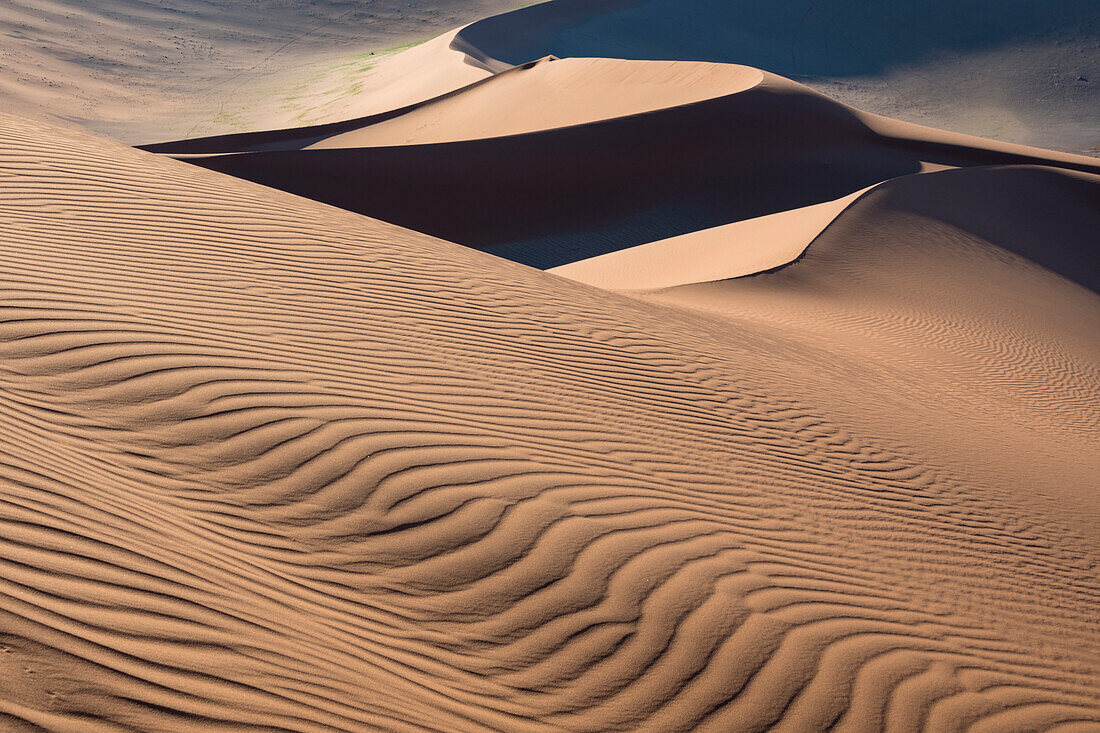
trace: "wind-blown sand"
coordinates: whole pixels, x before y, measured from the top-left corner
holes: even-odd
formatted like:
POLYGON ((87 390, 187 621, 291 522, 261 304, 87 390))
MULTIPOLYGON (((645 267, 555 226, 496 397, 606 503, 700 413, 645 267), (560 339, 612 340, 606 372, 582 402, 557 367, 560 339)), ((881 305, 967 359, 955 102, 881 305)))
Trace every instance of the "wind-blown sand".
POLYGON ((667 305, 607 292, 334 208, 114 144, 4 115, 0 152, 0 227, 5 231, 0 376, 0 612, 3 724, 13 730, 755 730, 1095 730, 1100 723, 1100 599, 1097 476, 1097 297, 1002 248, 1073 228, 1047 262, 1083 265, 1098 216, 1093 176, 1031 168, 942 172, 882 185, 845 210, 790 268, 745 280, 746 299, 670 290, 667 305), (1009 234, 1027 204, 1051 212, 1006 245, 997 226, 969 233, 955 214, 1000 202, 1009 234))

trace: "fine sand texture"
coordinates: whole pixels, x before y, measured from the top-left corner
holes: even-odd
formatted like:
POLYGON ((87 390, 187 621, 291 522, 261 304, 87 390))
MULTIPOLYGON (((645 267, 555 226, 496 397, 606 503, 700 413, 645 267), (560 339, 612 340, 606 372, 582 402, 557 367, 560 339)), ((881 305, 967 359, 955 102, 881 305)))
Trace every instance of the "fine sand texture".
POLYGON ((1100 154, 1100 5, 1093 0, 929 0, 914 2, 787 0, 778 3, 744 0, 559 0, 480 20, 460 32, 460 42, 479 49, 482 57, 515 66, 545 56, 710 61, 750 65, 804 83, 846 104, 878 114, 979 136, 1082 153, 1100 154))
POLYGON ((505 71, 435 99, 390 112, 320 126, 196 139, 148 146, 147 150, 186 158, 190 162, 381 219, 542 269, 555 267, 632 247, 836 200, 895 177, 948 166, 1036 163, 1100 172, 1098 160, 935 130, 860 112, 780 76, 733 64, 549 57, 505 71))
MULTIPOLYGON (((842 107, 764 83, 730 96, 619 120, 628 145, 684 124, 683 110, 735 109, 718 124, 742 153, 768 141, 758 167, 781 181, 803 172, 813 194, 782 201, 765 176, 757 216, 832 200, 881 182, 839 212, 793 264, 772 273, 625 296, 220 173, 10 115, 0 115, 0 728, 15 731, 942 731, 1100 731, 1100 403, 1100 304, 1095 293, 1097 177, 1048 165, 1003 166, 1013 155, 905 141, 867 148, 868 129, 842 107), (806 146, 783 152, 804 120, 776 110, 813 110, 829 153, 811 170, 806 146), (965 158, 975 167, 899 177, 937 156, 965 158), (748 95, 760 103, 759 119, 733 101, 748 95)), ((273 152, 293 159, 381 150, 404 166, 429 145, 273 152)), ((500 156, 473 167, 483 142, 461 142, 455 160, 475 183, 500 156)), ((641 173, 690 153, 684 136, 665 136, 670 148, 638 162, 641 173)), ((588 134, 603 122, 510 138, 588 134)), ((425 210, 448 204, 439 195, 417 201, 425 210)))
MULTIPOLYGON (((639 294, 647 299, 716 314, 743 328, 748 324, 780 329, 791 337, 816 343, 829 362, 854 364, 916 404, 933 396, 945 411, 965 411, 978 420, 1023 427, 1042 422, 1074 443, 1076 433, 1092 434, 1100 389, 1100 299, 1100 257, 1096 232, 1100 230, 1100 176, 1036 167, 1009 166, 945 171, 896 179, 876 187, 845 208, 809 246, 801 258, 786 267, 749 277, 704 281, 639 294), (1091 413, 1084 423, 1074 417, 1091 413)), ((1035 480, 1035 490, 1057 501, 1094 503, 1096 479, 1089 476, 1097 451, 1081 463, 1069 458, 1066 470, 1086 472, 1062 485, 1082 487, 1078 498, 1038 489, 1046 481, 1029 462, 1034 436, 1025 428, 1015 440, 999 430, 980 430, 993 441, 985 451, 953 444, 947 433, 927 438, 940 442, 939 459, 956 461, 957 471, 981 461, 1011 480, 1035 480)), ((870 402, 853 398, 842 410, 868 410, 870 402)), ((913 436, 903 411, 895 416, 897 428, 913 436)))
POLYGON ((0 110, 87 129, 129 143, 146 143, 177 137, 295 125, 365 114, 429 98, 485 75, 463 73, 461 52, 457 64, 437 64, 444 54, 432 54, 436 62, 422 81, 423 51, 403 61, 399 70, 389 63, 398 51, 475 20, 520 6, 520 0, 145 0, 3 0, 0 11, 0 110))

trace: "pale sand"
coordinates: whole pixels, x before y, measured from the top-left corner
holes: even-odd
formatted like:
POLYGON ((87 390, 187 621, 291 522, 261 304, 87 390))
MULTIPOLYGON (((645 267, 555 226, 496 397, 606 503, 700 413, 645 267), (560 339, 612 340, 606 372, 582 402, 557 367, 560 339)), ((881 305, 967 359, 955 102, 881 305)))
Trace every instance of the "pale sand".
POLYGON ((1001 247, 1019 249, 1055 268, 1087 267, 1097 232, 1096 178, 1043 168, 972 169, 912 176, 879 186, 843 212, 790 268, 701 291, 698 285, 631 299, 265 187, 6 115, 0 118, 0 281, 3 291, 0 337, 0 714, 6 730, 465 730, 1096 731, 1100 725, 1100 542, 1097 296, 1001 247))
POLYGON ((493 72, 476 64, 466 53, 455 48, 460 28, 451 30, 431 40, 380 60, 370 69, 356 78, 363 88, 336 101, 324 110, 325 121, 335 121, 384 113, 433 99, 492 76, 493 72))

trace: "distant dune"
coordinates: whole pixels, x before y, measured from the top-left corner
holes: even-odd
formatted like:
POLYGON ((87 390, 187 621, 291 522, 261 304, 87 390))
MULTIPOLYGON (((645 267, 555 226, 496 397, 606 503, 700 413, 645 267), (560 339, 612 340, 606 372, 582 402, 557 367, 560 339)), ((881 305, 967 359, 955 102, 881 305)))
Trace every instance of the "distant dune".
POLYGON ((913 122, 996 139, 1079 152, 1100 151, 1100 5, 1092 0, 928 0, 918 3, 858 1, 837 3, 803 0, 763 3, 740 0, 558 0, 481 20, 460 32, 459 42, 478 49, 484 57, 515 65, 545 56, 710 61, 750 65, 799 81, 857 108, 913 122))
POLYGON ((548 56, 705 61, 746 65, 796 80, 856 108, 934 127, 1030 145, 1093 154, 1100 150, 1100 10, 1094 0, 935 0, 923 3, 794 1, 758 4, 737 0, 556 0, 515 10, 520 0, 374 0, 366 5, 348 0, 229 2, 225 0, 96 0, 9 0, 0 9, 0 91, 7 111, 79 126, 130 143, 327 122, 372 114, 434 97, 494 72, 548 56), (455 57, 406 47, 444 33, 455 57))
POLYGON ((309 197, 544 269, 626 248, 836 199, 891 178, 935 167, 983 164, 1042 163, 1100 172, 1097 160, 937 131, 861 113, 781 77, 737 65, 604 59, 547 59, 518 67, 430 101, 378 115, 321 126, 189 140, 145 147, 151 151, 185 157, 190 162, 309 197))
POLYGON ((655 290, 684 285, 724 280, 751 275, 779 268, 797 259, 815 238, 852 202, 869 189, 862 189, 839 199, 766 215, 639 245, 555 267, 548 271, 582 282, 614 290, 655 290))

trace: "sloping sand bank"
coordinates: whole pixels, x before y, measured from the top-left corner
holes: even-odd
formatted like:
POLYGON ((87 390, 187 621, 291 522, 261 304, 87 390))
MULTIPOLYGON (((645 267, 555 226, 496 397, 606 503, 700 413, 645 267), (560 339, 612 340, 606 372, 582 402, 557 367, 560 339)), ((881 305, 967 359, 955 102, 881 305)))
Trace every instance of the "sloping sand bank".
MULTIPOLYGON (((851 360, 816 336, 811 308, 785 321, 718 315, 624 297, 237 179, 5 115, 0 118, 0 436, 0 715, 7 730, 581 730, 1095 730, 1100 721, 1100 578, 1095 344, 1084 339, 1098 312, 1094 294, 945 228, 909 248, 904 237, 930 221, 892 209, 816 283, 812 259, 829 254, 820 237, 800 262, 776 275, 809 300, 830 286, 839 302, 854 292, 903 329, 939 330, 969 370, 931 379, 935 366, 895 371, 890 351, 865 344, 851 360), (1003 295, 996 308, 944 323, 925 304, 981 301, 987 283, 1003 295), (874 278, 894 288, 886 305, 875 299, 874 278), (853 268, 843 263, 866 255, 885 259, 853 268)), ((846 321, 853 343, 865 338, 858 318, 846 321)))
POLYGON ((612 290, 653 290, 697 283, 724 280, 758 273, 783 266, 798 258, 815 238, 852 202, 869 189, 865 189, 836 200, 781 212, 636 246, 553 268, 551 272, 581 282, 612 290))
POLYGON ((789 80, 736 65, 565 58, 536 62, 504 73, 432 101, 388 113, 326 126, 189 140, 146 147, 149 151, 186 157, 189 162, 362 213, 544 269, 629 247, 843 197, 884 180, 937 166, 1035 162, 1099 171, 1094 159, 993 142, 885 120, 847 108, 789 80))

